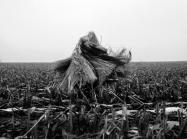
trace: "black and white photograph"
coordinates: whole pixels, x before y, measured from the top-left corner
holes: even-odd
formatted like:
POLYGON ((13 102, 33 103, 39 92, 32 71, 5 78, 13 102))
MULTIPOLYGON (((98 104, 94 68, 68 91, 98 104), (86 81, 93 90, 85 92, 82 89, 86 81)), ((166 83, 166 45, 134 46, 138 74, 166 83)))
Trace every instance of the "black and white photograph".
POLYGON ((187 0, 0 0, 0 139, 187 139, 187 0))

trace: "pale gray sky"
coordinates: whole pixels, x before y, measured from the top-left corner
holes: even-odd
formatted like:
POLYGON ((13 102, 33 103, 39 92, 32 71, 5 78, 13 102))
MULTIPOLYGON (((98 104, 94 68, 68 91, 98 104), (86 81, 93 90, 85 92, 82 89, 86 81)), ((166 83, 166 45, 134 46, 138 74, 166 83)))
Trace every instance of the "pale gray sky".
POLYGON ((99 39, 102 37, 102 44, 107 47, 127 47, 132 50, 133 61, 160 61, 187 60, 187 0, 91 0, 13 0, 0 0, 0 59, 5 62, 29 62, 33 61, 38 62, 50 62, 65 58, 71 55, 72 51, 80 37, 90 31, 95 31, 99 39))

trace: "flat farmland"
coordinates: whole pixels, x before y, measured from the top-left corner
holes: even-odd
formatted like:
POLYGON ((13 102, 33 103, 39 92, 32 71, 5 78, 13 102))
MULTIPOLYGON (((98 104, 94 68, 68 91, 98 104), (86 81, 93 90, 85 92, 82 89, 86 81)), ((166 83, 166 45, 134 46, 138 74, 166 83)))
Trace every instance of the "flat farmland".
POLYGON ((55 63, 0 63, 0 137, 13 138, 17 137, 18 138, 61 138, 59 137, 68 138, 70 137, 75 138, 116 138, 122 134, 121 131, 122 127, 126 131, 122 137, 133 138, 137 137, 142 138, 161 137, 170 138, 171 136, 174 138, 181 138, 186 136, 185 129, 186 124, 187 80, 187 62, 133 62, 128 64, 124 71, 128 74, 123 78, 118 79, 116 89, 116 93, 110 101, 100 100, 103 104, 100 103, 96 108, 94 104, 85 104, 86 108, 84 110, 81 103, 79 116, 73 112, 80 108, 75 108, 68 102, 68 96, 62 96, 54 87, 56 74, 54 70, 55 63), (127 123, 123 121, 124 111, 128 121, 127 123), (120 101, 125 101, 124 105, 120 101))

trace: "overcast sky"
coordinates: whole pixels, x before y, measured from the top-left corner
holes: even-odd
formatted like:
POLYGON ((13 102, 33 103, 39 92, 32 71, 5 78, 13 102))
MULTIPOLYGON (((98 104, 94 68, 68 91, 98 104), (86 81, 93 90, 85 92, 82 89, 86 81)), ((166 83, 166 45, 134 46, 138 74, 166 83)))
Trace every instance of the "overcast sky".
POLYGON ((0 0, 0 59, 5 62, 50 62, 65 58, 71 55, 72 51, 80 37, 86 34, 90 31, 94 31, 102 43, 102 46, 115 48, 126 47, 132 51, 133 61, 187 61, 187 0, 91 0, 11 0, 0 0))

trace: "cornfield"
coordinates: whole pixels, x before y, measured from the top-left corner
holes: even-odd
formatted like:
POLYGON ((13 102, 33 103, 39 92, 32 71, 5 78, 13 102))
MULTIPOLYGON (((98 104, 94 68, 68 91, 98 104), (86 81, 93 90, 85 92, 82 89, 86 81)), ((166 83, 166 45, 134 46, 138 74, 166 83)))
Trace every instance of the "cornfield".
MULTIPOLYGON (((186 78, 187 74, 187 62, 175 62, 153 63, 130 63, 127 68, 130 72, 127 78, 120 78, 117 82, 117 88, 115 96, 113 92, 105 94, 103 104, 99 103, 91 103, 87 104, 86 102, 81 100, 77 101, 77 105, 71 104, 68 97, 62 94, 59 94, 53 87, 55 74, 51 67, 54 65, 50 63, 42 63, 38 64, 30 63, 0 63, 0 70, 1 83, 0 94, 0 136, 8 139, 15 138, 101 138, 171 138, 186 138, 186 102, 187 98, 186 94, 187 90, 186 78), (107 98, 114 98, 108 100, 107 98)), ((105 92, 113 91, 109 89, 105 92)))
POLYGON ((107 49, 100 45, 94 32, 89 32, 87 36, 81 37, 70 58, 64 60, 58 61, 57 64, 53 63, 1 63, 0 66, 0 124, 0 137, 10 139, 23 139, 27 138, 38 139, 56 139, 60 138, 65 139, 155 139, 165 139, 169 138, 176 139, 187 138, 187 134, 186 130, 187 124, 187 112, 186 108, 187 104, 187 62, 139 63, 129 63, 131 59, 131 52, 127 53, 125 48, 117 53, 112 51, 108 54, 107 49))

